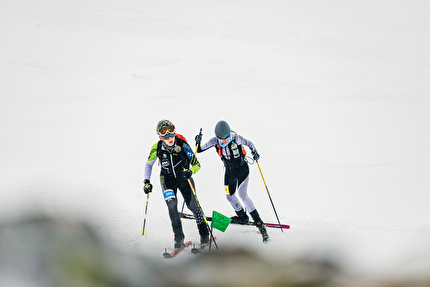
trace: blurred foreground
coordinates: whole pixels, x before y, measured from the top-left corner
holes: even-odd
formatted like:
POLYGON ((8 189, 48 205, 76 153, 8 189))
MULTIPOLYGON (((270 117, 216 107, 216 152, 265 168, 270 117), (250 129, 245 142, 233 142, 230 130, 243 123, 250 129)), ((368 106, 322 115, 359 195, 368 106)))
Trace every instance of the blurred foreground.
POLYGON ((430 276, 426 278, 408 278, 399 282, 388 280, 366 280, 346 274, 338 264, 327 259, 318 260, 307 258, 271 262, 249 251, 235 248, 227 248, 217 251, 204 253, 184 262, 176 259, 168 261, 160 258, 149 258, 141 255, 122 252, 103 242, 91 228, 83 222, 59 220, 42 216, 38 216, 9 222, 3 222, 0 226, 0 286, 38 287, 63 286, 125 286, 285 286, 430 286, 430 276))

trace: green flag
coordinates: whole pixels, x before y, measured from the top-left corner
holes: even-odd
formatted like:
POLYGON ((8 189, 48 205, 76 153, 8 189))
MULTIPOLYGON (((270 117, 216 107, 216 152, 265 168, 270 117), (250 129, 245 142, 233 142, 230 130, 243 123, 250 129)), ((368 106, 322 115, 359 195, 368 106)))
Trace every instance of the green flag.
POLYGON ((232 219, 215 211, 213 211, 212 221, 211 223, 211 227, 215 228, 223 232, 224 232, 230 223, 232 219))

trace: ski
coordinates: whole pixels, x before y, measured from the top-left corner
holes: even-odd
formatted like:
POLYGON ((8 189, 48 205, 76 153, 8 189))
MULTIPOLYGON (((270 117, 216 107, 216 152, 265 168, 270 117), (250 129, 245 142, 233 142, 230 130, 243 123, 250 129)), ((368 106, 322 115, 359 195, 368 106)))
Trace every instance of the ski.
POLYGON ((171 253, 167 252, 167 250, 163 253, 163 257, 166 258, 171 258, 177 255, 178 254, 184 249, 192 244, 192 242, 190 241, 186 242, 185 242, 183 246, 179 248, 177 248, 172 252, 171 253))
MULTIPOLYGON (((191 250, 192 253, 197 254, 202 252, 206 247, 210 245, 213 240, 212 237, 209 242, 202 244, 201 243, 199 247, 193 247, 191 250)), ((217 237, 213 238, 216 239, 216 238, 217 237)))
MULTIPOLYGON (((264 224, 266 227, 275 228, 290 229, 290 225, 284 224, 278 225, 280 224, 274 223, 268 223, 264 222, 264 224)), ((188 219, 195 219, 194 215, 190 214, 183 213, 179 213, 181 217, 181 218, 188 219)), ((234 222, 236 221, 232 220, 231 223, 232 224, 249 225, 256 226, 256 223, 252 221, 250 221, 246 223, 234 222)), ((210 221, 212 220, 212 217, 206 217, 207 220, 210 221)))

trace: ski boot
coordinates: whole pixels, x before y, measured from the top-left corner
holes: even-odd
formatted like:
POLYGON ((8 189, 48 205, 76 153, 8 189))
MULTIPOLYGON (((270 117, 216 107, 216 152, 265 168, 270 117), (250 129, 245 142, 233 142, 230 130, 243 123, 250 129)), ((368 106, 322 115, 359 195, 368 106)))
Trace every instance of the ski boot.
POLYGON ((235 211, 237 215, 238 216, 235 216, 231 217, 233 223, 246 224, 249 222, 249 218, 244 209, 242 208, 241 210, 237 211, 235 211))
POLYGON ((178 227, 180 228, 175 228, 174 234, 175 234, 174 242, 175 240, 174 247, 176 249, 181 248, 184 244, 184 239, 185 237, 182 230, 182 227, 178 227))
POLYGON ((198 226, 200 237, 200 244, 205 244, 209 242, 209 234, 208 229, 206 224, 199 224, 198 226))
POLYGON ((200 244, 205 244, 209 242, 209 235, 207 234, 203 235, 201 235, 200 238, 200 244))
POLYGON ((263 242, 267 242, 269 238, 266 227, 265 226, 258 213, 257 210, 253 210, 255 211, 250 212, 251 215, 254 220, 254 221, 262 236, 263 240, 263 242))

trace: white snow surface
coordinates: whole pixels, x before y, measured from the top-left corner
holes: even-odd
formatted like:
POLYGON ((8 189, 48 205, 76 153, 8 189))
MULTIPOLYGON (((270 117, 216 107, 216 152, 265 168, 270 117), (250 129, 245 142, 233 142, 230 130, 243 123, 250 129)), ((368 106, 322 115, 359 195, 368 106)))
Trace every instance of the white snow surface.
MULTIPOLYGON (((164 248, 173 246, 173 235, 158 179, 158 164, 153 171, 154 192, 150 195, 145 237, 140 234, 146 197, 142 190, 143 171, 151 146, 158 140, 154 128, 160 119, 169 118, 194 147, 194 136, 203 128, 203 141, 212 137, 215 123, 225 119, 234 130, 255 144, 261 156, 260 165, 281 222, 292 225, 290 230, 269 229, 270 242, 263 244, 256 228, 230 225, 225 233, 214 230, 219 246, 242 246, 282 258, 301 256, 334 258, 353 274, 404 277, 430 272, 430 52, 430 2, 422 0, 306 1, 277 0, 261 1, 252 0, 156 1, 138 0, 2 0, 0 4, 0 186, 1 190, 0 213, 2 221, 34 213, 88 221, 106 241, 127 251, 140 253, 161 260, 164 248)), ((223 168, 215 150, 198 155, 202 168, 195 176, 198 197, 207 216, 215 210, 229 216, 234 214, 223 189, 223 168)), ((277 222, 257 166, 252 164, 248 192, 265 222, 277 222)), ((199 241, 194 221, 183 221, 186 239, 199 241)), ((194 256, 187 251, 176 259, 187 260, 194 256)))

